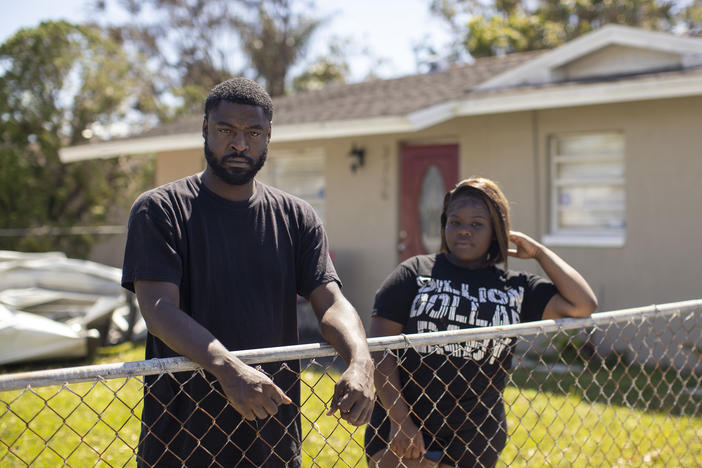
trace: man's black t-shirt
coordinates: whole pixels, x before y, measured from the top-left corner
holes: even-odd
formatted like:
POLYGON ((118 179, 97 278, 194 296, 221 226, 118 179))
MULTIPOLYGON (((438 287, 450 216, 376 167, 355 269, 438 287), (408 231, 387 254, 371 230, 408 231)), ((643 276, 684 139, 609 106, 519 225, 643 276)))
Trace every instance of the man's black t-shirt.
MULTIPOLYGON (((475 270, 461 268, 451 263, 444 254, 432 254, 413 257, 400 264, 381 286, 376 295, 373 314, 403 324, 403 334, 410 334, 504 325, 540 320, 545 306, 557 291, 552 283, 535 275, 510 270, 506 271, 494 266, 475 270)), ((456 431, 469 431, 470 421, 483 420, 475 414, 485 412, 500 402, 505 383, 505 372, 510 367, 514 344, 512 338, 497 338, 463 343, 402 350, 397 353, 403 395, 413 411, 415 421, 432 434, 445 433, 447 438, 456 431)), ((460 453, 453 458, 460 460, 460 453)))
MULTIPOLYGON (((122 285, 132 291, 137 280, 167 281, 179 286, 180 308, 206 328, 230 351, 297 344, 297 295, 306 296, 319 285, 339 279, 329 258, 328 244, 322 223, 308 203, 257 181, 254 195, 247 201, 235 202, 219 197, 204 186, 199 175, 194 175, 144 193, 137 200, 131 210, 124 262, 122 285)), ((276 466, 276 460, 283 466, 299 454, 299 401, 298 362, 265 364, 263 368, 296 404, 281 406, 278 414, 268 420, 247 423, 229 406, 214 378, 208 374, 179 374, 148 377, 146 383, 140 456, 145 464, 208 466, 215 460, 225 466, 255 466, 263 461, 268 466, 276 466)), ((178 355, 157 338, 148 334, 145 358, 171 357, 178 355)))

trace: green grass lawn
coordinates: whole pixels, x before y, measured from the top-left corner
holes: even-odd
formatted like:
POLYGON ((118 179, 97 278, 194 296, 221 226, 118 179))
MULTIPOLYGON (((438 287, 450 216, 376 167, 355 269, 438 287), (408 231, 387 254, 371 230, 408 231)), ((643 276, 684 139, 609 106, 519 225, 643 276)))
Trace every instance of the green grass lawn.
MULTIPOLYGON (((570 373, 563 376, 545 375, 520 369, 512 374, 512 383, 505 392, 510 440, 502 454, 500 466, 615 467, 633 466, 702 467, 702 419, 700 398, 680 391, 688 375, 631 367, 618 369, 589 369, 576 380, 570 373)), ((141 405, 141 379, 130 378, 0 393, 0 466, 60 466, 65 462, 69 466, 135 466, 133 450, 137 443, 141 405)), ((302 374, 303 466, 333 467, 338 466, 366 467, 362 446, 364 428, 356 428, 325 414, 327 401, 331 398, 336 371, 325 374, 320 366, 308 366, 302 374)), ((112 362, 138 360, 143 356, 143 347, 130 345, 101 349, 93 362, 112 362)), ((11 370, 28 370, 27 366, 11 370)))

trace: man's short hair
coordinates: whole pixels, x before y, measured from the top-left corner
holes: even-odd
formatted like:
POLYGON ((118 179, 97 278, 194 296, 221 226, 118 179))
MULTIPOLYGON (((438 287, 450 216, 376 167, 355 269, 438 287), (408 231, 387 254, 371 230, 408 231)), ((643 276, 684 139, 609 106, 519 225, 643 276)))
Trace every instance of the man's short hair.
POLYGON ((243 77, 236 77, 220 83, 211 90, 205 102, 205 119, 209 114, 210 110, 217 106, 222 101, 226 101, 241 104, 257 106, 262 108, 267 119, 272 121, 273 109, 273 103, 271 97, 264 88, 254 81, 243 77))

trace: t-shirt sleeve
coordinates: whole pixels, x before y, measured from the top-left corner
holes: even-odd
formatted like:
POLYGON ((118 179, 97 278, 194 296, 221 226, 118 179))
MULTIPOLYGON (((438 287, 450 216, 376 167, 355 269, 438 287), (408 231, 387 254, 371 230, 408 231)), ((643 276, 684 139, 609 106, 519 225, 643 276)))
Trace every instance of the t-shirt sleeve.
POLYGON ((412 303, 417 293, 417 285, 416 274, 409 268, 405 265, 401 264, 384 280, 376 294, 372 312, 372 316, 379 316, 396 322, 405 325, 408 319, 412 303))
POLYGON ((540 276, 531 274, 526 274, 526 292, 521 315, 521 322, 528 322, 541 320, 545 308, 550 300, 558 291, 554 284, 550 281, 540 276))
POLYGON ((134 282, 141 280, 164 281, 179 285, 181 280, 183 268, 177 240, 178 236, 173 217, 163 205, 145 193, 136 201, 131 210, 128 223, 128 228, 122 274, 122 286, 134 293, 134 282))
POLYGON ((315 223, 313 227, 307 230, 303 233, 300 253, 297 264, 297 293, 302 296, 308 298, 310 293, 318 286, 331 282, 337 282, 341 287, 341 283, 330 257, 328 239, 325 231, 321 223, 315 223))

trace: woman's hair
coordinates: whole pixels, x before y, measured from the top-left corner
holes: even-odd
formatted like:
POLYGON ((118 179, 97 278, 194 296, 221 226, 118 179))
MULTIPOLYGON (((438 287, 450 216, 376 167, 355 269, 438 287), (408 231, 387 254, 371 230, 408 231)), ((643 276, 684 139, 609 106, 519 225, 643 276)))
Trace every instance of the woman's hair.
POLYGON ((492 180, 481 177, 473 177, 461 181, 450 191, 444 196, 443 209, 441 215, 441 244, 440 251, 444 253, 450 253, 446 240, 445 231, 448 217, 447 213, 452 202, 460 197, 471 197, 481 200, 488 209, 493 230, 493 238, 487 254, 487 261, 490 266, 501 262, 507 266, 509 233, 510 229, 509 206, 507 199, 497 184, 492 180))

